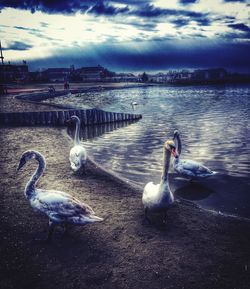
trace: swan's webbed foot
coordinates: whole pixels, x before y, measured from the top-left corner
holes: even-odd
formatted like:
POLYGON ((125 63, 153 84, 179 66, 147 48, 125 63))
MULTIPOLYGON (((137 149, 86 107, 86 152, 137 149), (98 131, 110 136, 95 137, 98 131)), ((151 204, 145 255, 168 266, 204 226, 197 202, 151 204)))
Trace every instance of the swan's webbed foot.
POLYGON ((38 242, 46 244, 46 243, 50 243, 52 236, 52 235, 54 231, 55 226, 56 226, 53 222, 49 221, 49 229, 48 233, 47 238, 43 239, 39 239, 35 240, 38 241, 38 242))
POLYGON ((64 228, 63 237, 67 237, 69 234, 69 225, 68 224, 64 224, 63 227, 64 228))
POLYGON ((31 241, 33 244, 33 242, 36 243, 44 245, 50 243, 53 231, 54 231, 55 224, 50 221, 49 222, 49 230, 48 234, 46 238, 41 238, 43 237, 36 238, 31 241))
POLYGON ((151 224, 151 222, 149 218, 148 217, 148 208, 145 208, 145 212, 144 210, 145 214, 143 222, 143 224, 147 225, 151 224))
POLYGON ((163 220, 163 224, 166 225, 167 223, 167 218, 168 216, 167 211, 168 210, 164 211, 163 220))
POLYGON ((86 165, 84 165, 86 164, 82 165, 81 170, 82 174, 86 175, 86 165))

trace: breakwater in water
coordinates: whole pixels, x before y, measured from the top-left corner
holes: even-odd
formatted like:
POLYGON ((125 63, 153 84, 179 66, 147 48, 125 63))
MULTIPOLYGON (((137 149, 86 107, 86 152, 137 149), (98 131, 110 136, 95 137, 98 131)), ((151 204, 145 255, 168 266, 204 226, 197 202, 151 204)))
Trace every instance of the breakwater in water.
POLYGON ((47 125, 64 126, 67 120, 69 120, 72 115, 76 115, 80 118, 82 126, 109 123, 117 122, 130 121, 136 120, 142 118, 141 114, 118 113, 114 112, 109 112, 101 110, 95 109, 78 110, 72 109, 67 110, 40 111, 34 112, 16 112, 0 113, 0 125, 28 126, 31 125, 47 125))

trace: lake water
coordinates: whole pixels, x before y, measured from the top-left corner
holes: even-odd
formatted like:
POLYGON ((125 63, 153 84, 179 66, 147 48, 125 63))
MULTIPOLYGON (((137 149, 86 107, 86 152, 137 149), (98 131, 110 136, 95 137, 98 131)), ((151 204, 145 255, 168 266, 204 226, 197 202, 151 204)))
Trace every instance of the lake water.
POLYGON ((250 85, 220 85, 219 86, 151 87, 123 89, 90 93, 84 95, 68 96, 63 99, 64 103, 81 107, 94 107, 109 111, 142 113, 143 117, 140 121, 132 124, 114 125, 94 129, 96 133, 90 128, 82 130, 82 140, 90 155, 99 163, 105 167, 114 171, 132 182, 143 186, 150 181, 158 183, 160 179, 162 167, 162 146, 165 140, 172 137, 175 129, 180 130, 183 146, 181 158, 186 159, 192 159, 202 163, 220 174, 200 182, 191 183, 187 180, 181 179, 171 171, 171 188, 176 196, 192 201, 206 208, 250 218, 250 146, 248 140, 250 133, 250 85), (137 102, 136 106, 132 107, 131 102, 137 102))

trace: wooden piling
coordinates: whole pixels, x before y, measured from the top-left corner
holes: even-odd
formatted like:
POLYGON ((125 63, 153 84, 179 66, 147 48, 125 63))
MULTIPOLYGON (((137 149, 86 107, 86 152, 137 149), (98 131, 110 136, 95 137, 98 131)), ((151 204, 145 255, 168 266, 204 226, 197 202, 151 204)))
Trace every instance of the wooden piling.
POLYGON ((82 126, 93 125, 97 125, 107 123, 121 122, 126 121, 140 119, 142 116, 138 114, 137 115, 133 114, 122 113, 108 112, 96 109, 78 110, 70 109, 68 110, 49 111, 27 112, 18 112, 0 113, 0 125, 8 125, 19 126, 23 125, 28 126, 45 125, 61 126, 65 125, 67 120, 69 120, 72 115, 76 115, 80 118, 82 126))

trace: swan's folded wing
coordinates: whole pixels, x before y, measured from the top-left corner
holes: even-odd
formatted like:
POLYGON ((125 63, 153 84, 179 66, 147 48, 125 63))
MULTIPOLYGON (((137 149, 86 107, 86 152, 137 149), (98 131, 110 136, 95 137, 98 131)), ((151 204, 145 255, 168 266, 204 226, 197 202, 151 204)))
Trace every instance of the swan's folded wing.
POLYGON ((183 170, 191 171, 196 174, 203 174, 212 173, 212 171, 208 169, 208 168, 197 162, 192 160, 182 160, 180 164, 183 170))
POLYGON ((83 147, 78 145, 79 146, 76 146, 71 149, 69 159, 71 164, 71 168, 75 171, 79 170, 81 167, 81 166, 85 164, 87 159, 87 155, 86 151, 83 147))
POLYGON ((87 158, 87 154, 85 148, 79 145, 75 146, 70 150, 70 161, 71 159, 73 163, 76 160, 82 159, 86 159, 87 158))
POLYGON ((89 215, 94 214, 94 212, 91 207, 86 204, 81 202, 70 195, 66 193, 55 191, 50 191, 46 193, 46 191, 38 195, 38 197, 34 199, 34 206, 40 210, 48 215, 57 213, 56 214, 61 217, 72 217, 82 215, 89 215))

